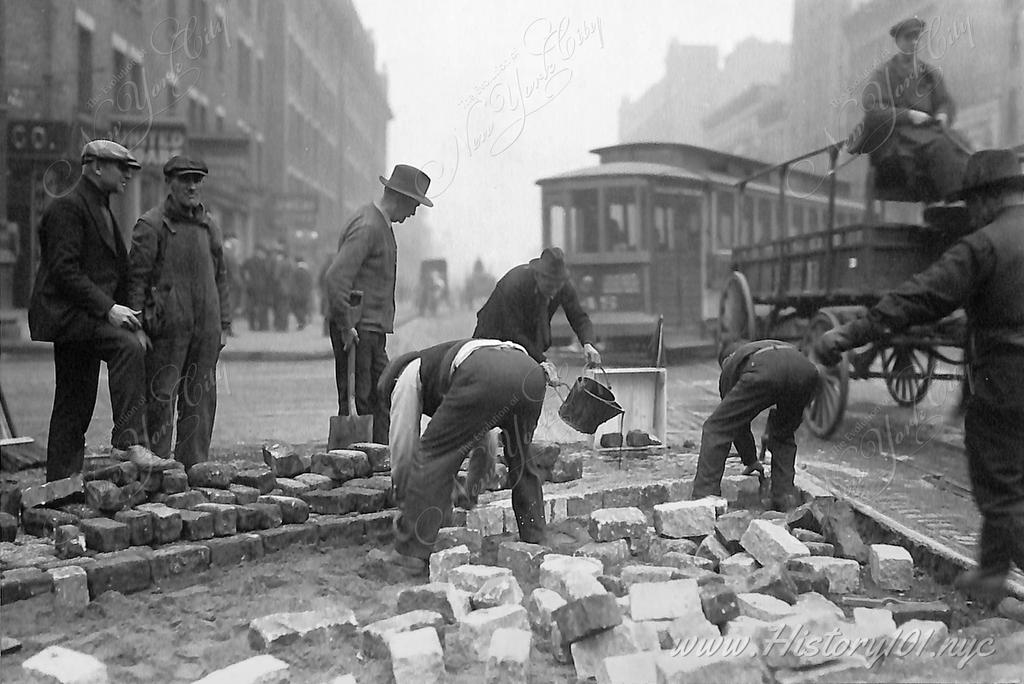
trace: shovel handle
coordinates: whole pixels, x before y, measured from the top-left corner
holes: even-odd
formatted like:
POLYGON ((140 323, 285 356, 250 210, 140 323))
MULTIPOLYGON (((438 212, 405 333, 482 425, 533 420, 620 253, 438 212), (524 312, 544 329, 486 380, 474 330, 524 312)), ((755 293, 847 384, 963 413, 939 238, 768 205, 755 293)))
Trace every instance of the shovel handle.
POLYGON ((353 417, 357 415, 355 395, 355 378, 356 356, 356 344, 351 344, 347 353, 347 393, 348 415, 353 417))

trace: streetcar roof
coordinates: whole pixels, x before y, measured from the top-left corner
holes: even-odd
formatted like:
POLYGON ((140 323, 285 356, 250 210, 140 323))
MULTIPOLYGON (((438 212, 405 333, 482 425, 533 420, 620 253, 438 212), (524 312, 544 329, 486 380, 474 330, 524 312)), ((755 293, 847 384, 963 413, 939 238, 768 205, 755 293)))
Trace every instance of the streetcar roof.
POLYGON ((585 167, 537 180, 537 185, 553 181, 573 178, 631 176, 650 176, 692 181, 703 183, 708 179, 703 175, 694 173, 682 168, 670 165, 646 162, 612 162, 585 167))

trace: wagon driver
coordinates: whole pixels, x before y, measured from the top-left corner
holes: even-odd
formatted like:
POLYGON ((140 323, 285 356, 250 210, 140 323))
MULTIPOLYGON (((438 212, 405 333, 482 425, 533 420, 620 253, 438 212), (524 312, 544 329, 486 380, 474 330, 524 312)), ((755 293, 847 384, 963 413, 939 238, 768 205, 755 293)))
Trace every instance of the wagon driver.
POLYGON ((957 242, 936 263, 883 297, 864 317, 827 332, 815 343, 815 351, 826 364, 839 363, 842 352, 901 331, 912 325, 938 320, 961 306, 966 310, 968 325, 965 412, 965 444, 973 496, 982 516, 979 566, 958 576, 956 586, 977 597, 997 599, 1005 592, 1005 580, 1012 562, 1024 569, 1024 294, 1024 168, 1016 152, 1006 149, 978 151, 968 159, 960 198, 965 200, 972 222, 981 228, 957 242))

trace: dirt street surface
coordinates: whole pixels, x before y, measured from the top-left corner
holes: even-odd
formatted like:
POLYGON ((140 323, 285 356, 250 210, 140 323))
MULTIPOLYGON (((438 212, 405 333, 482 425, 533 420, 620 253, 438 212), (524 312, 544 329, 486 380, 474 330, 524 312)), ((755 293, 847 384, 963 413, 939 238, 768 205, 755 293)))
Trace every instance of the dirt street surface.
MULTIPOLYGON (((20 664, 48 646, 58 645, 95 656, 107 666, 111 682, 189 682, 257 654, 248 641, 251 620, 275 613, 325 609, 339 605, 351 607, 360 626, 395 615, 398 592, 414 583, 359 575, 372 546, 323 546, 289 549, 232 567, 215 568, 128 596, 109 591, 91 602, 78 617, 56 613, 51 594, 3 606, 1 632, 24 642, 21 651, 0 659, 0 679, 5 682, 38 682, 20 664)), ((798 467, 852 496, 892 511, 936 492, 959 492, 956 506, 935 532, 972 554, 978 520, 967 490, 961 427, 949 416, 954 388, 933 388, 934 401, 910 410, 896 407, 881 384, 872 381, 853 385, 846 420, 831 443, 817 440, 802 430, 798 437, 798 467)), ((214 458, 257 458, 259 444, 270 441, 309 443, 325 440, 328 418, 335 410, 333 366, 329 361, 249 362, 222 363, 214 458)), ((890 655, 870 669, 842 669, 814 674, 814 682, 943 682, 1024 681, 1024 644, 1019 623, 996 617, 992 610, 970 602, 916 566, 911 589, 894 594, 866 579, 854 597, 945 601, 952 608, 948 633, 963 638, 956 651, 943 657, 890 655)), ((694 473, 701 424, 717 402, 717 364, 696 362, 668 369, 668 451, 635 455, 586 453, 583 480, 544 487, 548 497, 669 480, 688 480, 694 473)), ((390 681, 390 663, 361 655, 358 633, 333 639, 301 639, 272 653, 290 665, 287 682, 325 682, 350 673, 359 684, 390 681)), ((52 392, 52 360, 4 357, 3 381, 22 432, 44 440, 52 392)), ((390 343, 391 354, 471 332, 472 319, 464 313, 410 322, 390 343)), ((530 682, 573 682, 576 676, 573 665, 555 662, 548 642, 534 633, 529 663, 530 682)), ((558 397, 550 394, 537 437, 564 442, 562 454, 587 448, 557 417, 558 397)), ((550 544, 555 552, 571 554, 592 538, 578 519, 553 524, 550 544)), ((102 395, 88 436, 91 445, 109 440, 109 402, 102 395)), ((448 667, 448 681, 467 684, 485 681, 483 663, 448 667)), ((517 539, 508 534, 486 539, 480 563, 495 564, 497 543, 517 539)), ((579 371, 568 354, 560 375, 571 380, 579 371)), ((39 472, 20 473, 19 481, 41 480, 39 472)), ((739 474, 738 462, 731 460, 727 474, 739 474)), ((537 584, 521 584, 527 599, 537 584)), ((508 498, 507 490, 484 498, 508 498)), ((763 427, 763 419, 755 424, 755 437, 763 427)), ((853 615, 852 605, 844 605, 847 618, 853 615)), ((621 562, 605 573, 620 573, 621 562)), ((640 553, 625 564, 645 560, 640 553)), ((764 512, 754 503, 754 515, 764 512)))

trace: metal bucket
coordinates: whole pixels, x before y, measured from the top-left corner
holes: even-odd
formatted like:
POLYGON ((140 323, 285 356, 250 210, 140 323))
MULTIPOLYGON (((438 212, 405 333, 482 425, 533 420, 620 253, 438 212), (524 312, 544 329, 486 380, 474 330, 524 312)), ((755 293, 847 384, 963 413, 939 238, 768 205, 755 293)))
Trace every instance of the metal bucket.
POLYGON ((558 414, 561 419, 572 428, 584 434, 594 434, 599 426, 614 417, 623 414, 624 410, 616 401, 610 387, 602 384, 593 377, 578 377, 559 409, 558 414))

